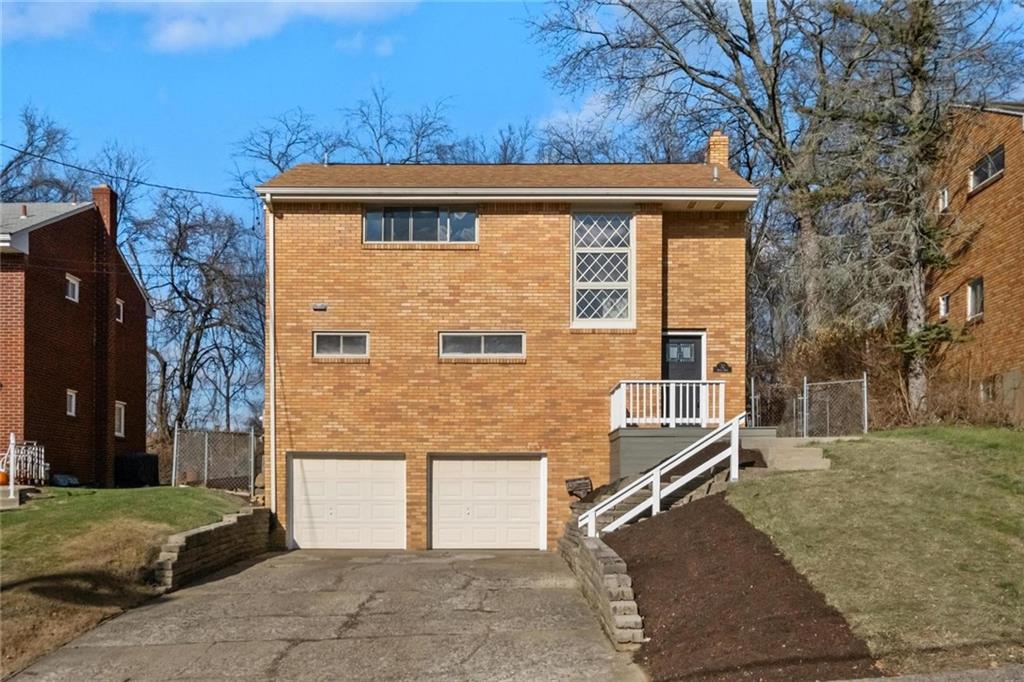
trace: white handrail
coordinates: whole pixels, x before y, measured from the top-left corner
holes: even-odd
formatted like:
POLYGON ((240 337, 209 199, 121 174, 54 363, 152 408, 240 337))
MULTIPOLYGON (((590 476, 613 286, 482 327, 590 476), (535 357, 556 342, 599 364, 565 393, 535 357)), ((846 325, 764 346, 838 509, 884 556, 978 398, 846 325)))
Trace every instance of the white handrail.
POLYGON ((610 426, 612 431, 629 426, 718 426, 725 423, 725 381, 628 380, 617 383, 610 392, 610 426))
POLYGON ((600 532, 610 532, 650 509, 653 516, 660 512, 663 499, 702 474, 712 470, 723 461, 729 460, 729 481, 737 480, 739 475, 739 427, 745 420, 746 414, 741 414, 666 459, 628 485, 594 507, 580 515, 578 522, 579 527, 586 527, 588 537, 597 537, 600 532), (727 434, 729 435, 729 444, 725 449, 669 485, 662 487, 662 478, 667 474, 727 434), (651 494, 601 529, 597 528, 597 518, 646 487, 651 487, 651 494))

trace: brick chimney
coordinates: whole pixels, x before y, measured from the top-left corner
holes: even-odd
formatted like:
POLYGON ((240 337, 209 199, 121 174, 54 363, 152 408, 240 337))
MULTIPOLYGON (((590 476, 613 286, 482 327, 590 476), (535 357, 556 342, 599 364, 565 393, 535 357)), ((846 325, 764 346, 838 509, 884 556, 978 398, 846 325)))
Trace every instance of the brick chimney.
POLYGON ((93 201, 96 205, 100 213, 106 233, 111 238, 112 242, 116 244, 117 238, 117 227, 116 223, 117 207, 117 194, 108 185, 104 184, 92 188, 92 193, 93 201))
POLYGON ((722 167, 729 167, 729 138, 721 131, 716 129, 711 134, 709 138, 706 160, 706 164, 716 164, 722 167))

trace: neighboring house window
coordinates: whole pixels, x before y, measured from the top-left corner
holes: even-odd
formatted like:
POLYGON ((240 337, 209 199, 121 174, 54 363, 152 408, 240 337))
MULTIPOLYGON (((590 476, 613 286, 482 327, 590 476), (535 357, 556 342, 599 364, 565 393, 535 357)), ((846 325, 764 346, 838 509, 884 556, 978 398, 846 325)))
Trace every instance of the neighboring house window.
POLYGON ((939 316, 942 318, 946 318, 949 314, 950 294, 947 293, 940 296, 939 299, 939 316))
POLYGON ((439 352, 441 357, 477 357, 481 356, 498 357, 525 357, 525 334, 520 332, 488 332, 484 333, 468 332, 442 332, 439 336, 439 352))
POLYGON ((65 273, 65 298, 77 303, 79 301, 80 289, 80 279, 70 274, 65 273))
POLYGON ((982 158, 972 169, 969 177, 970 189, 973 190, 979 188, 987 182, 1001 174, 1005 167, 1005 159, 1004 148, 1001 144, 1000 146, 982 158))
POLYGON ((125 412, 126 406, 125 402, 115 401, 114 426, 115 436, 120 437, 125 437, 125 412))
POLYGON ((115 318, 117 322, 121 323, 124 319, 124 301, 120 299, 115 299, 115 318))
POLYGON ((947 211, 949 207, 949 192, 948 187, 944 187, 939 190, 938 197, 938 209, 940 213, 947 211))
POLYGON ((997 394, 998 377, 992 376, 981 381, 979 388, 980 388, 980 398, 982 402, 992 402, 996 400, 997 394))
POLYGON ((967 307, 967 318, 971 319, 982 315, 984 311, 984 285, 983 278, 979 277, 971 281, 968 286, 967 307))
POLYGON ((66 416, 77 416, 77 391, 70 389, 66 389, 66 416))
POLYGON ((628 213, 582 213, 572 215, 573 267, 573 323, 579 326, 625 327, 633 325, 633 216, 628 213))
POLYGON ((417 207, 395 208, 371 209, 366 211, 364 219, 364 242, 476 242, 476 211, 457 208, 417 207))
POLYGON ((369 349, 369 334, 364 332, 314 332, 314 338, 313 351, 314 357, 368 357, 369 349))

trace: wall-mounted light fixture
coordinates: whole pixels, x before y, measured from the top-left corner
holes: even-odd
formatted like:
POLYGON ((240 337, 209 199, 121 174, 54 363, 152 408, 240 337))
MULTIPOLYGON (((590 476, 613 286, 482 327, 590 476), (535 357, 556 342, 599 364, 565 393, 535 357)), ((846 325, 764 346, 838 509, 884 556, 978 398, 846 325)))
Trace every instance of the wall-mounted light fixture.
POLYGON ((312 304, 312 310, 316 312, 324 312, 328 310, 328 304, 323 302, 317 302, 312 304))

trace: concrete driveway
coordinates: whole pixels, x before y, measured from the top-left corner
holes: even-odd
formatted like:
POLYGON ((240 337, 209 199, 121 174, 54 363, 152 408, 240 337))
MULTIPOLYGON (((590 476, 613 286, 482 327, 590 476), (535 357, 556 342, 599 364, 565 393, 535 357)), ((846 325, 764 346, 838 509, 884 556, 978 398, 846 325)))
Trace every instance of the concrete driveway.
POLYGON ((609 644, 564 562, 555 553, 495 552, 360 553, 336 551, 301 551, 264 557, 133 610, 102 625, 34 664, 15 679, 34 680, 300 679, 353 680, 644 680, 642 672, 609 644))

